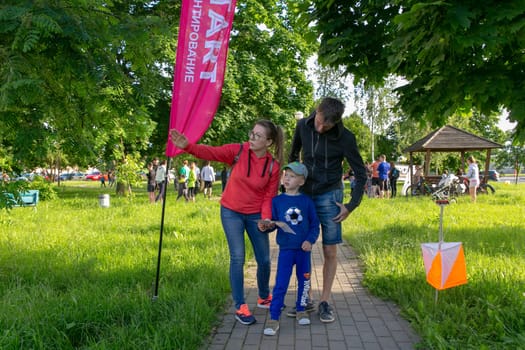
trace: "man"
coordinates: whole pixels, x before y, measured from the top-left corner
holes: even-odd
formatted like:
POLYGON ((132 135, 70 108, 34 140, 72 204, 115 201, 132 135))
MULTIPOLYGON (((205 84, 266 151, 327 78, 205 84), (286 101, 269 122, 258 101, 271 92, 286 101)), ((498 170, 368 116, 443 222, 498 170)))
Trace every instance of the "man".
POLYGON ((370 166, 372 171, 372 182, 371 193, 369 193, 369 197, 372 198, 376 198, 379 194, 380 196, 380 179, 379 175, 378 168, 381 163, 380 156, 377 156, 374 161, 370 166))
POLYGON ((363 195, 367 178, 365 167, 357 146, 355 135, 343 126, 342 117, 345 107, 341 101, 333 98, 324 98, 316 109, 308 118, 300 120, 297 124, 292 144, 289 161, 298 161, 302 150, 302 159, 308 170, 309 176, 301 190, 312 197, 321 223, 324 261, 323 270, 323 284, 318 311, 321 322, 329 323, 335 320, 332 306, 328 304, 337 267, 337 244, 342 243, 341 224, 360 203, 363 195), (343 205, 342 162, 345 158, 354 172, 356 184, 349 203, 343 205))
POLYGON ((155 178, 156 184, 159 190, 159 191, 155 199, 155 203, 156 202, 160 201, 162 203, 164 197, 164 193, 166 184, 165 182, 167 161, 163 160, 157 168, 156 171, 155 178))
POLYGON ((211 199, 212 193, 213 182, 215 181, 215 173, 210 161, 207 161, 205 166, 202 168, 201 175, 202 180, 204 184, 204 196, 210 199, 211 199))
POLYGON ((377 169, 379 176, 380 198, 389 198, 389 186, 388 182, 390 169, 390 165, 386 160, 386 155, 381 155, 379 159, 380 160, 380 164, 378 165, 377 169))

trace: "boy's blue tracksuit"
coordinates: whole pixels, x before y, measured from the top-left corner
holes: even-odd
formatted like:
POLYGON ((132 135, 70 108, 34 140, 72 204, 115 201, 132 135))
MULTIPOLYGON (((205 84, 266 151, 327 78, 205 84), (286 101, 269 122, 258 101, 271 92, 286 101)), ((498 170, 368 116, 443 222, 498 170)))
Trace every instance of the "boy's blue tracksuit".
POLYGON ((320 233, 319 225, 319 221, 313 201, 306 195, 302 194, 294 195, 290 195, 283 193, 273 198, 272 203, 272 220, 285 222, 296 234, 287 233, 280 228, 277 229, 277 243, 279 246, 279 251, 276 280, 273 292, 272 302, 270 308, 270 313, 271 319, 278 320, 283 306, 294 264, 296 267, 296 274, 298 282, 297 300, 296 305, 297 311, 304 311, 307 301, 310 284, 311 262, 310 256, 311 252, 306 252, 302 250, 301 246, 304 241, 308 241, 313 245, 316 241, 320 233))

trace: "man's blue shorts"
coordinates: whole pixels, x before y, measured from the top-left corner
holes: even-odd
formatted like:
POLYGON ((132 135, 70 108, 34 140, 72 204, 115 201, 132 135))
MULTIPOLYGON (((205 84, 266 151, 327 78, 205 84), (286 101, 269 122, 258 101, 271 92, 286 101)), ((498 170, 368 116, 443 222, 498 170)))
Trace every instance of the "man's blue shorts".
POLYGON ((340 208, 336 203, 343 203, 343 191, 341 188, 321 194, 313 195, 312 198, 315 204, 317 213, 321 224, 322 241, 323 245, 333 245, 342 243, 342 226, 340 222, 338 223, 332 219, 340 213, 340 208))

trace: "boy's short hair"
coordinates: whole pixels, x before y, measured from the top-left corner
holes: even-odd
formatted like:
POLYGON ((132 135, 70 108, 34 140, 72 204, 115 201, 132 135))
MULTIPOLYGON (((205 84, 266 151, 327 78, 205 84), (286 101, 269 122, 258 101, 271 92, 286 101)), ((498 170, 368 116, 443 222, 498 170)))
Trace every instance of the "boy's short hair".
POLYGON ((283 168, 283 170, 289 169, 297 175, 302 176, 306 179, 308 175, 308 171, 306 167, 301 163, 296 161, 291 163, 290 163, 283 168))

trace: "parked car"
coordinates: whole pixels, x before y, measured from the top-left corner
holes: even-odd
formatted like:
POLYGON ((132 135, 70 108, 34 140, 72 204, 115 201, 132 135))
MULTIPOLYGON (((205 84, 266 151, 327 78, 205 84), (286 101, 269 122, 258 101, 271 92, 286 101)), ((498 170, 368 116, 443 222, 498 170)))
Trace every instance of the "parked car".
POLYGON ((495 181, 499 181, 499 173, 495 170, 489 170, 488 172, 488 176, 489 180, 495 181))
POLYGON ((23 175, 19 175, 21 176, 18 176, 14 178, 12 178, 12 181, 26 181, 26 182, 30 181, 29 178, 23 175))
POLYGON ((61 182, 62 181, 70 180, 72 179, 72 175, 74 174, 70 173, 62 173, 59 177, 61 182))
POLYGON ((100 179, 103 175, 100 172, 96 171, 85 175, 85 180, 100 181, 100 179))
POLYGON ((74 172, 76 173, 71 173, 71 180, 83 180, 85 176, 85 174, 81 172, 74 172))

